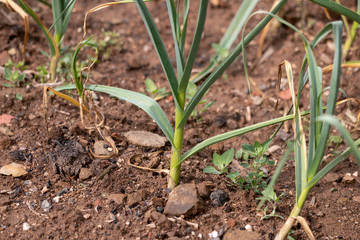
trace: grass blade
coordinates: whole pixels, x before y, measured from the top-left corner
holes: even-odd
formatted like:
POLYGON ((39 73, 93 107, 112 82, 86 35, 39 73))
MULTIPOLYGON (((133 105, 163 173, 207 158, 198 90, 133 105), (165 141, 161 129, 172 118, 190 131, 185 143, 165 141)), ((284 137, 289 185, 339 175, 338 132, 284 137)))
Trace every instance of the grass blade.
POLYGON ((174 69, 163 42, 154 21, 149 12, 145 4, 142 0, 134 0, 136 5, 145 25, 154 47, 155 48, 166 76, 169 82, 172 93, 174 97, 175 104, 182 109, 184 107, 179 98, 179 95, 177 91, 178 87, 178 84, 174 69))
MULTIPOLYGON (((173 145, 174 132, 168 119, 158 103, 151 98, 143 94, 119 88, 101 85, 87 85, 85 89, 106 93, 110 95, 129 102, 137 106, 145 111, 153 119, 163 132, 172 145, 173 145)), ((60 91, 67 90, 76 89, 75 85, 71 84, 55 88, 55 90, 60 91)))
POLYGON ((181 33, 178 14, 175 4, 173 0, 166 0, 167 7, 169 15, 171 25, 174 44, 175 50, 177 69, 178 79, 180 79, 183 74, 184 67, 185 63, 184 53, 181 49, 180 43, 181 33))
POLYGON ((341 123, 338 119, 331 115, 325 114, 322 116, 318 117, 317 121, 322 121, 332 125, 340 132, 342 137, 349 146, 350 147, 353 154, 358 162, 358 163, 360 167, 360 152, 357 148, 357 147, 352 138, 346 129, 341 123))
POLYGON ((79 79, 76 63, 78 54, 81 49, 86 45, 92 46, 96 51, 97 54, 98 52, 97 45, 89 41, 94 37, 91 37, 81 42, 80 43, 75 50, 72 61, 72 71, 75 85, 78 92, 80 98, 83 98, 83 94, 84 84, 81 80, 81 78, 79 79))
POLYGON ((58 58, 59 54, 59 51, 57 46, 52 36, 47 28, 42 21, 36 14, 28 4, 26 1, 22 0, 18 0, 18 2, 22 9, 32 17, 37 24, 41 29, 45 36, 49 46, 50 50, 51 56, 56 57, 58 58))
POLYGON ((313 2, 322 6, 335 12, 345 16, 359 23, 360 25, 360 15, 346 7, 333 1, 327 0, 310 0, 313 2))
POLYGON ((187 29, 188 18, 189 10, 190 6, 189 8, 190 3, 189 5, 190 0, 184 0, 184 13, 183 26, 181 34, 181 38, 180 49, 184 54, 185 50, 185 44, 187 29))
MULTIPOLYGON (((259 0, 246 0, 242 2, 242 3, 230 24, 227 29, 219 44, 222 49, 228 49, 232 46, 239 34, 246 20, 256 5, 259 0)), ((191 81, 196 83, 202 79, 209 74, 215 69, 222 57, 220 53, 216 52, 214 57, 210 64, 203 70, 199 73, 194 76, 191 81)))
MULTIPOLYGON (((59 44, 61 41, 66 31, 71 15, 73 8, 75 4, 76 0, 52 0, 53 23, 53 25, 55 29, 54 38, 56 43, 59 44)), ((51 26, 50 29, 52 28, 51 26)))
MULTIPOLYGON (((228 68, 230 64, 232 64, 242 51, 242 41, 236 47, 229 55, 214 71, 205 81, 200 87, 196 94, 190 101, 185 110, 181 121, 179 124, 180 127, 184 125, 190 116, 192 112, 197 105, 212 85, 224 72, 228 68)), ((245 46, 249 44, 261 31, 270 21, 272 18, 272 16, 268 15, 245 37, 244 42, 245 46)), ((287 0, 282 0, 276 5, 272 11, 273 14, 275 14, 286 4, 287 0)))
MULTIPOLYGON (((227 140, 244 134, 253 131, 272 125, 284 122, 285 121, 290 120, 294 118, 293 114, 285 116, 266 121, 262 122, 235 130, 214 136, 203 141, 198 144, 189 150, 181 157, 181 161, 183 162, 184 161, 191 156, 204 149, 210 146, 219 142, 227 140)), ((300 116, 304 116, 309 114, 311 112, 307 111, 303 111, 300 116)))
MULTIPOLYGON (((319 171, 311 180, 308 184, 308 187, 311 188, 320 180, 330 171, 351 154, 352 149, 353 148, 349 147, 348 148, 333 160, 319 171)), ((359 139, 354 142, 355 147, 360 145, 360 139, 359 139)))
MULTIPOLYGON (((342 21, 335 21, 337 22, 332 22, 331 27, 332 25, 334 35, 335 51, 333 63, 333 68, 331 77, 330 92, 328 98, 327 105, 326 114, 331 115, 333 114, 335 109, 340 80, 341 70, 341 64, 342 56, 341 58, 342 50, 342 21)), ((330 124, 326 122, 321 126, 321 131, 319 139, 316 146, 316 151, 314 156, 309 155, 312 159, 309 163, 309 167, 308 178, 309 180, 315 175, 320 164, 323 156, 329 134, 330 124)), ((322 105, 320 96, 318 96, 318 104, 322 105)), ((321 94, 322 90, 319 94, 321 94)))
POLYGON ((188 84, 195 60, 196 56, 199 46, 205 23, 207 10, 208 2, 208 0, 202 0, 200 4, 198 18, 195 33, 187 60, 184 72, 180 81, 179 90, 181 92, 185 92, 188 84))

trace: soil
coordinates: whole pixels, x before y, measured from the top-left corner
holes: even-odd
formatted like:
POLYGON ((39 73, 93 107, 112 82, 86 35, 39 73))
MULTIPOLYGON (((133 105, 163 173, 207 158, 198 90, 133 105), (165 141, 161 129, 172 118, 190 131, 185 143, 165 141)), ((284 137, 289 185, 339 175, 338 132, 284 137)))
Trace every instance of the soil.
MULTIPOLYGON (((23 84, 15 89, 0 87, 0 114, 7 114, 14 117, 11 122, 2 125, 14 134, 0 133, 0 166, 15 162, 25 165, 29 174, 15 178, 11 176, 0 175, 0 239, 208 239, 211 231, 224 232, 234 229, 244 229, 247 224, 264 239, 273 239, 285 220, 276 217, 263 221, 256 210, 258 194, 229 185, 224 175, 216 176, 203 173, 204 167, 210 165, 213 152, 221 153, 231 148, 240 149, 243 143, 263 142, 274 132, 276 126, 249 133, 210 147, 193 156, 182 165, 180 184, 191 183, 197 184, 212 183, 211 191, 224 190, 230 200, 221 206, 212 205, 210 197, 206 195, 203 200, 207 207, 195 215, 165 218, 166 224, 161 224, 150 215, 154 212, 162 213, 170 192, 167 188, 167 175, 135 168, 128 165, 129 159, 136 156, 134 163, 168 170, 171 147, 169 143, 160 148, 144 147, 137 146, 127 141, 123 134, 131 130, 143 130, 162 135, 161 131, 146 113, 129 103, 98 93, 98 103, 106 119, 106 125, 114 140, 119 151, 118 155, 110 159, 94 158, 89 151, 95 142, 102 139, 97 132, 87 130, 81 122, 79 110, 59 97, 50 97, 47 115, 49 135, 47 133, 42 110, 42 87, 29 76, 23 84), (16 100, 14 91, 24 96, 22 101, 16 100), (115 194, 122 199, 110 200, 109 196, 115 194), (27 230, 22 230, 27 223, 31 227, 27 230)), ((279 64, 285 59, 291 61, 296 77, 304 54, 302 40, 288 28, 280 26, 270 30, 263 47, 264 51, 273 50, 272 54, 254 68, 250 75, 258 88, 254 93, 254 98, 250 101, 241 59, 237 60, 213 86, 205 98, 216 102, 211 108, 189 121, 185 130, 184 151, 210 136, 282 116, 288 103, 281 99, 279 109, 274 110, 274 101, 277 97, 275 86, 279 64)), ((93 68, 90 83, 111 85, 139 92, 145 92, 144 79, 149 77, 160 87, 169 88, 161 67, 141 19, 133 3, 115 6, 89 15, 87 23, 89 35, 105 36, 102 30, 120 33, 120 41, 108 47, 109 55, 100 55, 100 59, 93 68)), ((331 174, 322 180, 311 191, 300 215, 308 221, 316 239, 360 239, 360 181, 356 161, 350 157, 337 166, 331 174)), ((241 1, 221 1, 222 5, 209 7, 207 20, 195 68, 200 69, 208 64, 214 51, 211 44, 219 42, 241 1)), ((16 63, 22 59, 21 48, 24 35, 22 20, 2 7, 0 26, 1 66, 10 58, 16 63)), ((283 12, 285 19, 302 29, 309 40, 328 22, 323 9, 307 1, 302 15, 297 1, 290 1, 283 12)), ((275 189, 278 195, 283 194, 276 213, 287 218, 294 204, 295 194, 294 174, 295 169, 293 160, 288 160, 275 189)), ((48 51, 48 46, 39 28, 31 21, 26 57, 28 69, 35 70, 37 66, 47 65, 49 61, 40 51, 48 51)), ((88 1, 78 0, 63 44, 73 49, 82 38, 82 27, 85 11, 105 1, 88 1)), ((156 1, 148 5, 174 61, 171 30, 164 1, 156 1)), ((359 98, 359 68, 343 69, 341 87, 350 97, 359 98)), ((321 67, 331 64, 333 53, 331 36, 320 43, 315 52, 321 67)), ((272 160, 279 160, 286 149, 286 140, 292 137, 291 126, 289 132, 282 130, 272 144, 281 148, 268 157, 272 160)), ((47 25, 51 26, 51 10, 35 1, 29 1, 47 25)), ((192 1, 188 30, 191 37, 194 30, 199 1, 192 1)), ((158 101, 173 123, 174 104, 171 98, 167 97, 158 101)), ((347 106, 338 107, 337 115, 354 130, 353 136, 358 138, 359 134, 346 114, 347 106)), ((360 53, 359 32, 348 56, 348 60, 358 60, 360 53)), ((246 50, 249 65, 255 63, 258 44, 254 41, 246 50)), ((294 239, 307 239, 305 231, 298 223, 291 234, 294 239)), ((257 9, 270 10, 273 0, 259 1, 257 9)), ((247 33, 262 17, 257 14, 247 25, 247 33)), ((304 92, 303 110, 308 106, 308 92, 304 92)), ((333 157, 331 147, 324 160, 328 163, 333 157)), ((356 114, 358 106, 350 101, 350 110, 356 114)), ((325 74, 324 85, 329 82, 330 74, 325 74)), ((270 177, 275 168, 268 167, 270 177)), ((187 50, 191 42, 190 36, 187 40, 187 50)), ((1 84, 7 81, 1 76, 1 84)), ((342 143, 338 150, 346 148, 342 143)), ((340 18, 335 13, 332 18, 340 18)))

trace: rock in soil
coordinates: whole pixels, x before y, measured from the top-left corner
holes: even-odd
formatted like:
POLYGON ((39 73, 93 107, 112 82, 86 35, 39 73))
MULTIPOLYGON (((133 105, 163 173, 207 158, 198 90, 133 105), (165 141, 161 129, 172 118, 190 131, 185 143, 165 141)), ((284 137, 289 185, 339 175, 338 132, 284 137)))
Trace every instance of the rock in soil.
POLYGON ((147 147, 152 147, 159 148, 165 146, 165 144, 167 140, 166 138, 150 132, 144 131, 130 131, 123 134, 127 138, 127 140, 136 145, 147 147))
POLYGON ((80 171, 79 176, 79 180, 81 181, 85 180, 89 178, 93 175, 92 171, 88 168, 81 168, 80 171))
POLYGON ((112 150, 110 144, 107 142, 102 140, 100 141, 96 141, 94 144, 94 152, 96 155, 105 156, 112 155, 112 150))
POLYGON ((156 211, 153 211, 150 216, 152 220, 156 222, 157 223, 159 227, 168 229, 169 228, 171 227, 171 223, 169 219, 164 215, 156 211))
POLYGON ((202 182, 198 184, 197 183, 197 188, 199 196, 203 198, 204 199, 208 198, 210 194, 210 186, 208 182, 202 182))
POLYGON ((202 208, 202 203, 200 198, 199 198, 195 184, 184 184, 178 186, 169 194, 169 198, 164 210, 164 213, 168 215, 173 215, 177 216, 181 215, 190 216, 195 214, 199 212, 202 208))
POLYGON ((225 191, 220 189, 216 189, 215 191, 210 194, 210 198, 212 202, 213 205, 218 207, 222 206, 225 202, 229 200, 227 195, 225 191))
POLYGON ((144 190, 139 190, 138 192, 134 192, 134 193, 128 195, 127 198, 127 204, 131 207, 135 206, 136 205, 142 201, 145 197, 146 193, 144 190))
POLYGON ((0 168, 0 174, 7 175, 12 175, 14 177, 19 177, 27 174, 26 167, 24 165, 18 164, 13 162, 13 163, 6 165, 0 168))
POLYGON ((126 194, 110 194, 108 197, 109 200, 113 200, 116 203, 120 205, 124 204, 125 200, 126 200, 127 196, 126 194))
POLYGON ((233 229, 229 231, 227 231, 224 235, 223 240, 261 240, 261 237, 259 233, 246 231, 247 230, 233 229))

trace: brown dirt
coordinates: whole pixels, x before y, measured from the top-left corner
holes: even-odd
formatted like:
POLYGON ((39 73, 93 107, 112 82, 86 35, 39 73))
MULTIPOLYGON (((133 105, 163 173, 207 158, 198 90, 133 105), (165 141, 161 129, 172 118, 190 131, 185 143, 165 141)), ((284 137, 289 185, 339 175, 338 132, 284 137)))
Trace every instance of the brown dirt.
MULTIPOLYGON (((146 156, 161 149, 158 168, 168 169, 169 165, 170 145, 158 149, 137 147, 126 141, 122 133, 131 130, 145 130, 162 135, 161 131, 142 110, 128 103, 100 94, 100 106, 105 115, 110 132, 115 134, 119 155, 111 160, 92 159, 87 148, 101 137, 94 132, 90 133, 82 126, 78 109, 59 98, 50 98, 48 116, 50 135, 48 139, 42 115, 42 89, 28 81, 15 91, 23 95, 23 101, 16 100, 12 89, 1 87, 0 114, 9 114, 15 117, 10 124, 4 125, 14 132, 13 136, 0 135, 0 166, 16 161, 26 166, 29 174, 19 178, 1 175, 0 210, 0 239, 171 239, 201 239, 207 239, 210 232, 244 227, 248 224, 265 239, 272 239, 284 222, 280 217, 262 221, 255 210, 257 203, 256 194, 228 186, 224 176, 213 176, 202 173, 203 168, 211 163, 212 152, 222 152, 231 148, 239 149, 243 143, 252 143, 256 140, 263 141, 273 133, 275 126, 214 145, 192 157, 182 165, 181 183, 202 183, 208 181, 214 182, 217 189, 225 189, 230 199, 223 207, 213 207, 209 198, 203 199, 208 207, 198 215, 174 219, 168 224, 155 224, 150 216, 151 212, 164 206, 168 197, 167 176, 130 167, 127 163, 128 159, 135 154, 141 154, 146 165, 151 159, 146 156), (93 172, 89 179, 80 181, 78 176, 81 168, 88 168, 93 172), (129 199, 118 203, 108 198, 110 194, 121 194, 129 199), (40 205, 46 199, 53 205, 49 212, 44 212, 40 205), (23 231, 23 223, 31 224, 29 231, 23 231), (140 193, 140 201, 134 200, 135 192, 140 193), (129 206, 130 198, 136 203, 129 206)), ((272 99, 276 98, 274 83, 277 77, 278 64, 287 59, 293 64, 294 72, 298 73, 304 52, 302 43, 298 36, 285 27, 279 27, 267 37, 264 49, 274 48, 274 53, 253 71, 251 76, 262 91, 260 104, 249 101, 241 60, 237 60, 226 72, 227 77, 219 79, 209 91, 207 99, 217 101, 209 110, 201 114, 201 121, 191 120, 186 128, 184 144, 185 150, 210 136, 266 120, 281 116, 286 105, 283 101, 279 110, 274 111, 272 99), (250 106, 251 120, 246 119, 246 108, 250 106)), ((144 79, 149 76, 160 87, 168 85, 139 15, 134 5, 128 4, 111 8, 91 15, 88 19, 88 35, 101 34, 101 29, 120 33, 121 47, 112 45, 109 59, 100 59, 93 69, 92 83, 111 85, 140 92, 145 92, 144 79)), ((358 170, 356 162, 351 157, 336 167, 332 176, 323 180, 312 189, 301 215, 308 220, 316 239, 359 239, 360 179, 356 176, 353 181, 341 181, 346 173, 353 173, 358 170)), ((200 68, 207 64, 214 51, 210 44, 219 41, 239 4, 237 1, 226 1, 225 7, 210 7, 196 66, 200 68)), ((11 57, 14 62, 21 60, 21 47, 23 36, 21 19, 2 8, 0 26, 1 60, 5 62, 11 49, 17 52, 11 57)), ((285 217, 289 215, 295 199, 294 168, 293 161, 288 161, 276 188, 277 194, 284 193, 277 213, 285 217)), ((32 22, 26 58, 30 70, 49 62, 39 51, 47 51, 47 45, 39 29, 32 22)), ((73 48, 81 38, 81 28, 85 11, 104 1, 79 1, 76 5, 64 43, 73 48)), ((328 22, 321 8, 308 2, 306 6, 303 30, 310 39, 328 22)), ((148 5, 163 36, 167 48, 173 53, 172 40, 165 2, 157 1, 148 5)), ((348 69, 343 71, 341 87, 352 97, 359 98, 359 86, 356 82, 360 76, 358 69, 348 69)), ((332 62, 331 38, 327 38, 315 50, 320 66, 326 66, 332 62)), ((297 3, 289 3, 285 10, 285 18, 298 27, 303 26, 297 3)), ((174 107, 170 97, 158 101, 172 121, 174 107)), ((281 158, 287 144, 278 136, 273 144, 281 146, 281 150, 270 156, 275 161, 281 158)), ((360 54, 359 35, 349 54, 348 60, 357 60, 360 54)), ((193 32, 195 27, 197 2, 193 0, 188 32, 193 32)), ((246 48, 249 65, 256 60, 257 43, 246 48)), ((50 26, 51 22, 49 9, 39 5, 38 9, 40 17, 50 26)), ((295 225, 292 235, 295 239, 306 239, 306 235, 300 225, 295 225)), ((268 0, 259 2, 257 9, 270 9, 272 1, 268 0)), ((248 29, 256 24, 260 16, 256 16, 249 24, 248 29)), ((338 113, 345 121, 344 107, 340 107, 338 113)), ((325 161, 329 161, 333 156, 329 153, 325 161)), ((351 104, 351 109, 355 112, 357 107, 351 104)), ((6 80, 1 76, 0 83, 6 80)), ((307 107, 306 99, 302 106, 307 107)), ((326 83, 330 77, 326 75, 326 83)))

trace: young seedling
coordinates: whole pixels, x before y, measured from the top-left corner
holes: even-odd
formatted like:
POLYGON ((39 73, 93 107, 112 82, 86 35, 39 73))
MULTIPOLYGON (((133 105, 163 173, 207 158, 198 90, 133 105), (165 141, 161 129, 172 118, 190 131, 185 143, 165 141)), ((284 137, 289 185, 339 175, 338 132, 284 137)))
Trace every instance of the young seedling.
POLYGON ((155 101, 157 101, 170 95, 170 92, 166 90, 166 87, 160 88, 158 88, 152 79, 148 78, 145 79, 145 84, 146 90, 151 96, 155 101))
POLYGON ((232 162, 232 161, 234 157, 234 149, 230 149, 222 154, 223 155, 219 155, 216 153, 213 154, 213 158, 212 162, 215 167, 210 166, 206 166, 203 171, 206 173, 215 174, 219 175, 223 173, 229 174, 227 166, 232 162))
POLYGON ((267 206, 266 205, 262 211, 263 211, 263 215, 261 218, 261 220, 265 220, 270 218, 273 217, 278 217, 283 219, 284 218, 280 215, 276 214, 276 211, 277 205, 280 201, 280 198, 285 194, 283 193, 282 192, 280 196, 277 196, 277 195, 273 189, 267 189, 261 192, 262 196, 256 199, 268 202, 271 206, 271 210, 272 209, 270 213, 268 213, 269 207, 267 206))
POLYGON ((264 179, 267 175, 264 170, 265 165, 274 165, 275 163, 274 161, 270 161, 265 154, 272 140, 273 139, 269 139, 262 144, 257 141, 255 141, 254 145, 248 144, 246 143, 242 145, 242 149, 238 150, 236 154, 236 158, 239 158, 243 161, 240 163, 245 169, 246 167, 249 171, 248 175, 241 177, 237 171, 227 176, 235 183, 239 185, 243 188, 247 190, 252 190, 260 194, 261 190, 265 188, 267 185, 264 179))
MULTIPOLYGON (((199 115, 204 112, 208 110, 215 102, 213 101, 209 101, 206 99, 204 99, 199 102, 197 107, 202 106, 199 110, 195 108, 191 114, 190 117, 191 117, 197 120, 197 122, 201 122, 201 118, 199 118, 199 115)), ((186 95, 187 103, 194 97, 198 89, 198 88, 195 83, 189 81, 188 86, 186 91, 186 95)))
POLYGON ((48 43, 50 50, 51 59, 50 68, 49 73, 50 71, 51 82, 55 82, 56 72, 59 56, 59 49, 64 36, 67 29, 71 14, 75 4, 76 0, 52 0, 52 4, 51 6, 53 18, 54 33, 55 34, 51 35, 50 30, 45 26, 43 22, 25 0, 18 0, 20 7, 29 15, 33 18, 36 23, 40 28, 44 34, 48 43))
POLYGON ((339 146, 343 141, 342 137, 340 136, 338 136, 330 134, 328 141, 327 147, 328 146, 333 146, 333 154, 337 154, 341 152, 337 150, 339 146))
MULTIPOLYGON (((10 87, 14 89, 14 91, 16 99, 21 100, 19 101, 23 100, 23 96, 20 94, 15 92, 15 88, 18 87, 20 87, 20 85, 25 79, 25 73, 18 73, 20 72, 16 69, 13 71, 12 71, 7 67, 5 67, 4 70, 4 78, 10 82, 11 83, 3 83, 3 86, 8 87, 10 87)), ((20 63, 15 65, 17 69, 24 66, 23 63, 20 63)), ((7 66, 14 66, 13 64, 8 62, 7 66)))
POLYGON ((120 34, 116 32, 108 31, 103 30, 105 29, 101 29, 102 34, 103 36, 102 38, 95 41, 93 42, 97 44, 99 51, 100 58, 106 60, 110 58, 111 50, 110 46, 115 46, 117 51, 120 51, 122 46, 121 47, 122 44, 120 40, 120 34))

